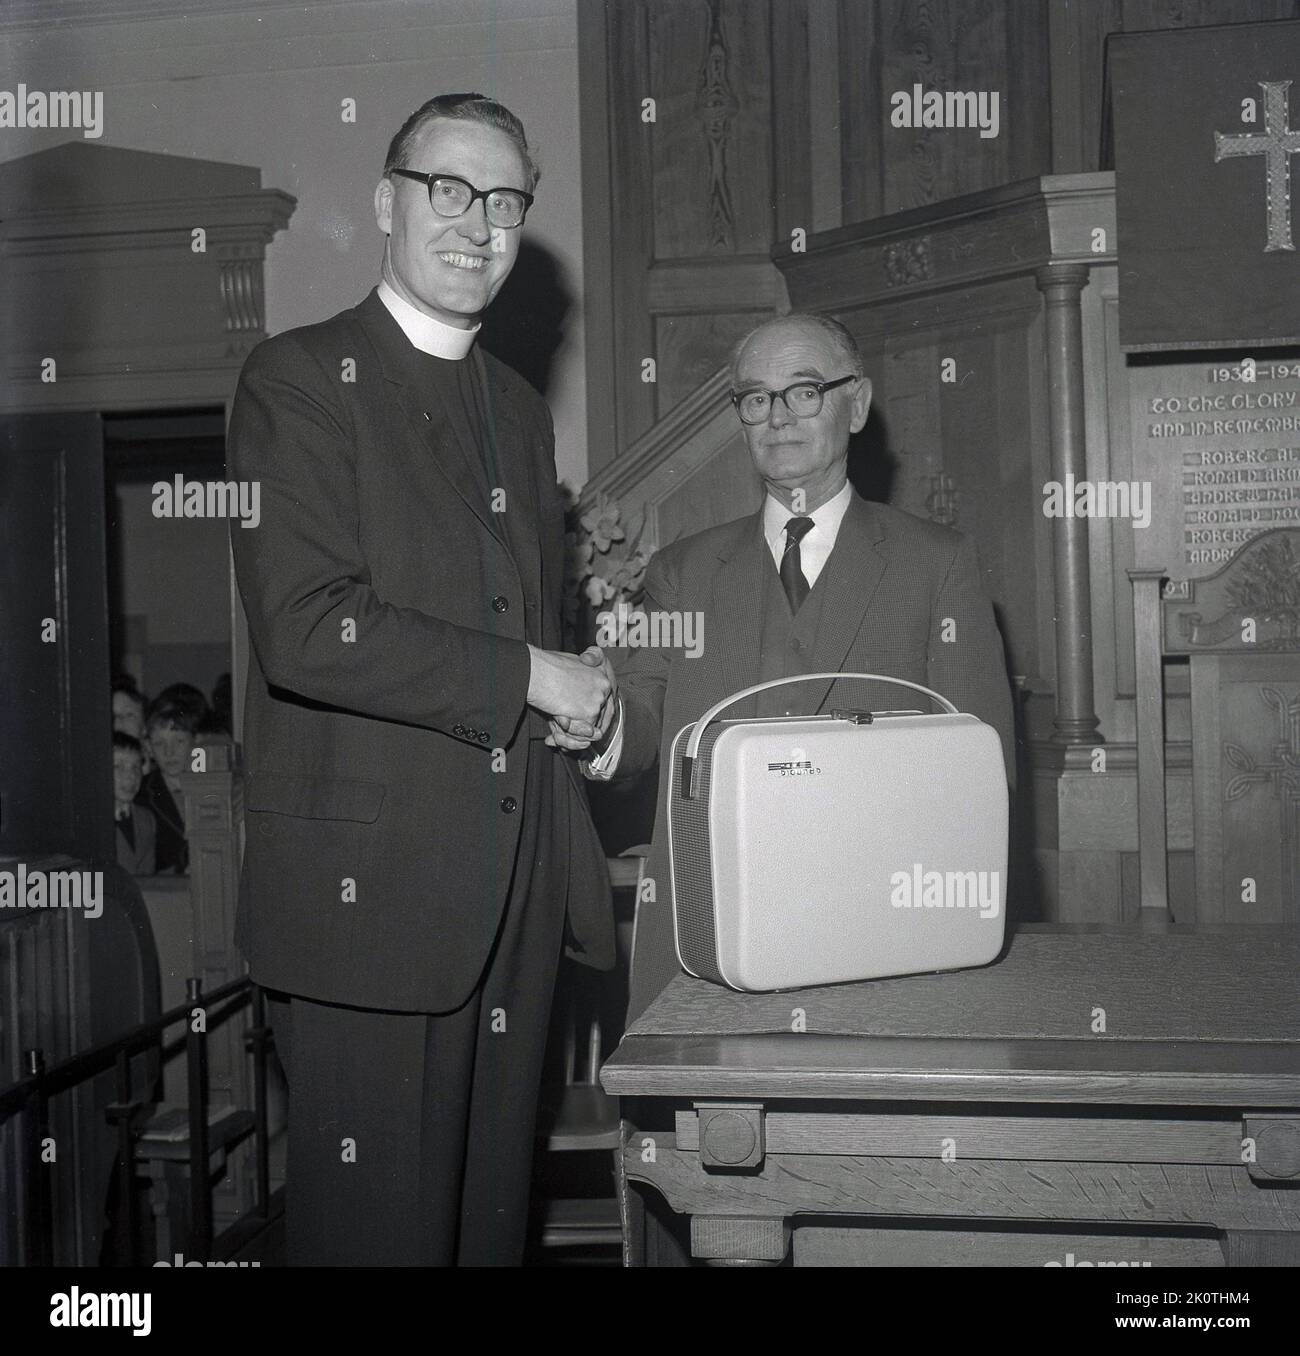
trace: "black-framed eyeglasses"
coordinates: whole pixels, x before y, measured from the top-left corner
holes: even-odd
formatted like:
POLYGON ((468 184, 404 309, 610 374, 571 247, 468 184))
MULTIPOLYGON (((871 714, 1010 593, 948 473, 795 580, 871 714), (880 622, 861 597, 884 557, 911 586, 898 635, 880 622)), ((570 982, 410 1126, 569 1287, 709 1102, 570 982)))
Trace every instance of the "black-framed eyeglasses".
POLYGON ((781 399, 790 413, 797 418, 813 417, 821 412, 826 392, 858 379, 857 374, 850 374, 827 382, 806 380, 794 383, 779 392, 760 389, 732 393, 731 398, 743 423, 751 426, 768 420, 774 399, 781 399))
POLYGON ((394 167, 388 173, 426 184, 432 210, 443 218, 455 218, 464 215, 476 200, 482 199, 488 224, 503 229, 516 228, 522 224, 535 198, 531 193, 504 186, 481 191, 461 177, 444 174, 428 174, 394 167))

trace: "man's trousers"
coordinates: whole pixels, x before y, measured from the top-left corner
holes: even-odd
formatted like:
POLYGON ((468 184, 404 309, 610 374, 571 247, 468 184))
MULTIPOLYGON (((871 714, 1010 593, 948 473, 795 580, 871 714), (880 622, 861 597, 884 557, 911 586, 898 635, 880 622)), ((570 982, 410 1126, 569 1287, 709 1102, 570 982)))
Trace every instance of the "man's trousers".
MULTIPOLYGON (((551 1005, 564 928, 567 830, 557 834, 550 750, 533 743, 525 793, 528 810, 506 908, 488 965, 469 1001, 454 1011, 435 1015, 386 1012, 319 1003, 302 996, 270 995, 271 1022, 289 1086, 286 1228, 289 1265, 519 1265, 524 1248, 537 1102, 551 1005)), ((455 890, 455 882, 430 882, 431 889, 455 890)))

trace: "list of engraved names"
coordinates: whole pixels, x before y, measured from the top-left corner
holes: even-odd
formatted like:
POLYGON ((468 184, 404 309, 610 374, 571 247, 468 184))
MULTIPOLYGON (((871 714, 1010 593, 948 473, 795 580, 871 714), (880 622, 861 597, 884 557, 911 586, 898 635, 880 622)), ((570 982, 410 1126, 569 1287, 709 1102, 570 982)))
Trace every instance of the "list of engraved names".
MULTIPOLYGON (((1300 524, 1300 359, 1277 361, 1261 361, 1203 368, 1202 390, 1153 393, 1146 399, 1146 433, 1154 450, 1166 439, 1182 444, 1182 535, 1185 564, 1216 565, 1226 561, 1241 544, 1268 528, 1300 524)), ((1185 369, 1176 385, 1187 386, 1185 369)))

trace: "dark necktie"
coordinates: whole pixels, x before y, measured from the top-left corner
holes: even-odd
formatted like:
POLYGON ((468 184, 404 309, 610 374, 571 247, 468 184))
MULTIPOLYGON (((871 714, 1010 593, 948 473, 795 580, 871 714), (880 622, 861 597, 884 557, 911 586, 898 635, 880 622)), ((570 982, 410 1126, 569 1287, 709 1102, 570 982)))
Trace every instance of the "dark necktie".
POLYGON ((794 517, 786 524, 785 531, 787 539, 779 570, 779 575, 793 615, 797 613, 811 588, 802 570, 800 540, 814 527, 814 521, 808 517, 794 517))

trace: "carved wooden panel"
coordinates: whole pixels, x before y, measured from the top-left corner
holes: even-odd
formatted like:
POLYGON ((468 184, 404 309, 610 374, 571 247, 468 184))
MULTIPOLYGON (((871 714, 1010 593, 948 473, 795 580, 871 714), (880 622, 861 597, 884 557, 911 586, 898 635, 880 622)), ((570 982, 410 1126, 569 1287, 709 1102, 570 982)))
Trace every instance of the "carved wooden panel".
POLYGON ((1229 562, 1208 577, 1170 581, 1163 607, 1165 653, 1190 655, 1197 922, 1300 925, 1300 529, 1280 528, 1260 533, 1237 551, 1229 562))
MULTIPOLYGON (((603 96, 609 142, 612 304, 602 312, 613 354, 614 456, 626 452, 638 437, 694 390, 725 358, 736 335, 785 304, 784 286, 769 253, 797 225, 809 226, 807 0, 628 0, 580 9, 580 22, 602 24, 607 75, 603 96), (646 359, 656 362, 656 381, 642 380, 646 359)), ((590 333, 599 344, 600 325, 589 317, 590 333)))
POLYGON ((658 354, 658 378, 655 386, 658 414, 666 413, 707 380, 729 354, 736 341, 756 323, 755 314, 742 312, 707 315, 670 315, 658 317, 655 324, 655 347, 658 354))
POLYGON ((1267 656, 1196 655, 1192 660, 1192 685, 1197 888, 1196 923, 1261 924, 1300 926, 1300 652, 1267 656))
POLYGON ((1035 410, 1042 411, 1043 394, 1034 375, 1042 345, 1039 293, 1027 279, 972 286, 943 294, 942 302, 930 306, 922 297, 846 310, 839 314, 858 339, 873 386, 873 412, 851 451, 850 475, 863 494, 969 534, 977 542, 986 591, 996 601, 1012 672, 1030 675, 1034 688, 1043 688, 1052 663, 1050 637, 1044 649, 1039 624, 1039 576, 1032 559, 1039 548, 1050 568, 1048 525, 1036 508, 1035 410))
POLYGON ((772 234, 771 60, 768 5, 736 0, 655 0, 650 29, 650 93, 658 104, 653 132, 655 259, 736 254, 770 249, 772 234))
POLYGON ((968 0, 946 4, 925 0, 886 0, 870 5, 840 0, 840 71, 845 222, 861 221, 1050 171, 1046 11, 1040 5, 1008 5, 989 0, 968 0), (894 126, 891 117, 895 92, 911 95, 915 84, 925 91, 998 93, 997 135, 983 136, 973 128, 894 126))

